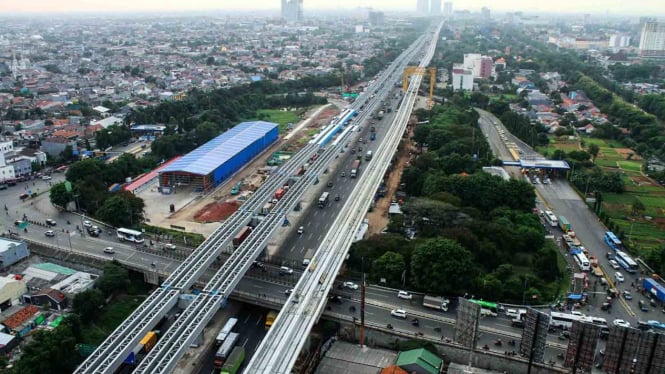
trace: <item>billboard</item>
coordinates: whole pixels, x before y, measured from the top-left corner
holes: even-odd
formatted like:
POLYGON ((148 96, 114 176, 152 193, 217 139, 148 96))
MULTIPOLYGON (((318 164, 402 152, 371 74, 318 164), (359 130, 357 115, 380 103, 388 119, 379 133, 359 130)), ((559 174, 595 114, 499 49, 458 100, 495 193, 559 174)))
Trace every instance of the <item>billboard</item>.
POLYGON ((465 347, 472 348, 475 346, 475 338, 477 334, 480 312, 480 305, 469 301, 469 300, 462 297, 458 297, 457 320, 455 327, 455 341, 465 347))
POLYGON ((550 318, 548 314, 536 310, 532 308, 528 308, 525 318, 525 323, 520 348, 520 353, 534 362, 544 363, 544 353, 550 318))

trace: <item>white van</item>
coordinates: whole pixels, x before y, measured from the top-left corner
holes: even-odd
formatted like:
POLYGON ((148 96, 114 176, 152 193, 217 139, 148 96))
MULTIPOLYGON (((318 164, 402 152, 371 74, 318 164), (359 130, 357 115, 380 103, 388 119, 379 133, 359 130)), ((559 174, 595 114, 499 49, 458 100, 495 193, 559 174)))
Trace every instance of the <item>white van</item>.
POLYGON ((491 311, 491 310, 483 308, 482 307, 480 313, 481 317, 491 316, 492 317, 496 317, 499 315, 496 313, 491 311))

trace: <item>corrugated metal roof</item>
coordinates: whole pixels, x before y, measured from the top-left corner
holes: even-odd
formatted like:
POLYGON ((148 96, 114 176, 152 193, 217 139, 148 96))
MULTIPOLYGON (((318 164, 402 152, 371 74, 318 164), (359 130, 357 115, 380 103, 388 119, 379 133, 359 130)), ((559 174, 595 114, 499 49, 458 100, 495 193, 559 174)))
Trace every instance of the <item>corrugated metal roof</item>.
POLYGON ((239 124, 194 150, 175 162, 160 171, 160 173, 181 171, 201 175, 207 175, 245 148, 268 133, 272 129, 279 126, 275 123, 260 121, 244 122, 239 124))

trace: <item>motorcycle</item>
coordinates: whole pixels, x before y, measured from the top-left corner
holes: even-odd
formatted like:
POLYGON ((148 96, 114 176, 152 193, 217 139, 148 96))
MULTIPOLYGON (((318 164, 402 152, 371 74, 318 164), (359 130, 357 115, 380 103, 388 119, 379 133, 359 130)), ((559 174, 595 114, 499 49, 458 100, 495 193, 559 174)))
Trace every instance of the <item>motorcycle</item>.
POLYGON ((509 345, 514 346, 516 345, 516 341, 514 340, 510 340, 508 343, 509 345))
POLYGON ((412 321, 412 325, 417 326, 419 326, 419 320, 416 318, 415 317, 412 321))
POLYGON ((486 343, 483 347, 483 351, 484 350, 488 351, 490 349, 488 345, 486 343))
POLYGON ((495 346, 502 346, 502 343, 501 339, 497 339, 494 343, 495 346))
POLYGON ((393 328, 394 327, 390 324, 387 324, 387 329, 388 329, 392 330, 393 328))
POLYGON ((355 312, 356 310, 355 306, 350 306, 349 309, 351 312, 355 312))

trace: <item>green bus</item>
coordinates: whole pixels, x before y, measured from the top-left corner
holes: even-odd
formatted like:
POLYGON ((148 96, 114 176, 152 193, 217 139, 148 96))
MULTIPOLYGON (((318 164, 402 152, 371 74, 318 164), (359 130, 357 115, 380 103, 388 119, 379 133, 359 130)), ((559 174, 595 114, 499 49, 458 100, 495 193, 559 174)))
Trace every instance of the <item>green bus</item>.
POLYGON ((498 313, 499 309, 498 304, 496 303, 481 300, 469 299, 469 301, 480 305, 482 309, 487 309, 494 313, 498 313))

